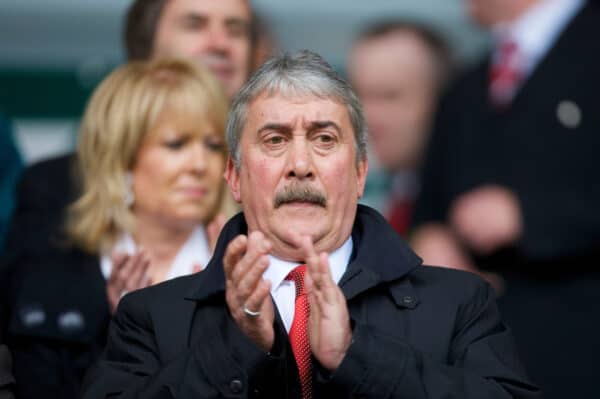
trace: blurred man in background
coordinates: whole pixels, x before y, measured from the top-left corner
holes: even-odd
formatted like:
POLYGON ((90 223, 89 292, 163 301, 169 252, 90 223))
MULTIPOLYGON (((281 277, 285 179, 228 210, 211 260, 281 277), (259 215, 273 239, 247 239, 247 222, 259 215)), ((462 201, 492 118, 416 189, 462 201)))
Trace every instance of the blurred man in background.
POLYGON ((251 55, 252 12, 248 0, 205 1, 191 0, 136 0, 128 12, 125 33, 125 42, 129 59, 140 59, 174 57, 188 58, 196 60, 207 66, 222 82, 228 95, 232 97, 246 80, 250 72, 251 55))
POLYGON ((253 44, 252 48, 253 52, 252 57, 252 71, 256 70, 280 48, 280 44, 277 36, 273 30, 270 21, 265 15, 254 13, 252 22, 253 32, 253 44))
POLYGON ((597 337, 600 333, 600 276, 598 270, 600 258, 600 177, 597 172, 596 150, 600 147, 600 114, 596 111, 600 100, 600 41, 600 9, 596 3, 577 0, 469 0, 466 5, 472 18, 492 32, 495 47, 491 55, 459 80, 442 103, 425 164, 422 188, 414 217, 415 232, 412 242, 417 252, 428 262, 479 272, 483 269, 500 272, 505 280, 505 291, 500 304, 508 324, 512 326, 525 363, 535 381, 541 385, 548 398, 591 397, 596 394, 597 362, 600 350, 597 337))
MULTIPOLYGON (((449 76, 452 66, 451 53, 445 42, 433 31, 419 24, 398 20, 376 23, 366 29, 356 40, 349 59, 348 74, 364 106, 369 132, 369 142, 379 163, 391 180, 391 188, 382 193, 383 210, 388 220, 399 234, 406 235, 419 187, 418 177, 424 145, 428 138, 434 111, 439 95, 449 76)), ((366 192, 367 197, 378 193, 366 192)))

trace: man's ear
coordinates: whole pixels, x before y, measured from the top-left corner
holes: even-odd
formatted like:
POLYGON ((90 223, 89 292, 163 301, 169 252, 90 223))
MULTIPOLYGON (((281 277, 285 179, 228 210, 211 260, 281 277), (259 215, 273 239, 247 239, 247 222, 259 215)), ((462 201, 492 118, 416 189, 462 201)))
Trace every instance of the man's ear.
POLYGON ((227 163, 226 165, 226 169, 224 173, 224 177, 229 187, 231 193, 234 199, 237 203, 241 203, 240 186, 240 180, 238 171, 231 157, 228 157, 227 163))
POLYGON ((360 161, 357 165, 357 190, 358 198, 361 198, 364 192, 365 185, 368 172, 368 160, 366 157, 360 161))

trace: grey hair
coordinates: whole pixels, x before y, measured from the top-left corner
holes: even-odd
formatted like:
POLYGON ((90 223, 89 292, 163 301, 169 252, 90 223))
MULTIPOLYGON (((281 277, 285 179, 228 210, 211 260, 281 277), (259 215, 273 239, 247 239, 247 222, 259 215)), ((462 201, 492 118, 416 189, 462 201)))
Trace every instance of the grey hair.
POLYGON ((324 99, 331 99, 346 106, 351 124, 354 131, 357 163, 367 158, 366 142, 367 128, 361 104, 349 83, 342 79, 326 61, 319 55, 308 50, 302 50, 293 54, 283 53, 268 60, 256 71, 233 99, 226 127, 226 137, 229 148, 229 153, 238 171, 241 163, 241 151, 239 145, 242 131, 246 122, 248 106, 256 98, 263 93, 270 95, 279 94, 286 97, 303 96, 309 95, 324 99))

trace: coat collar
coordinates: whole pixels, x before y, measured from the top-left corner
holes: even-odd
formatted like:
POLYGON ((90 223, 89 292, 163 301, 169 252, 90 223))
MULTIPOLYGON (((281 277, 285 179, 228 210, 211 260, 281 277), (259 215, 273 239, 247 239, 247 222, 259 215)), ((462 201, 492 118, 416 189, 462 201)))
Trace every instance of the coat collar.
MULTIPOLYGON (((354 252, 350 263, 339 284, 345 296, 349 300, 368 289, 380 284, 400 280, 421 264, 421 260, 394 231, 380 214, 371 208, 359 204, 352 234, 354 245, 354 252)), ((186 299, 201 301, 216 295, 223 295, 225 288, 225 280, 222 261, 228 243, 238 235, 247 233, 247 227, 243 214, 239 213, 226 224, 218 240, 214 255, 205 270, 197 275, 196 281, 186 296, 186 299)), ((395 302, 400 306, 412 308, 416 305, 417 299, 409 282, 405 279, 389 287, 395 302)))
POLYGON ((418 299, 410 281, 404 278, 423 262, 408 246, 377 211, 359 204, 352 234, 355 245, 355 255, 339 284, 346 298, 350 300, 368 289, 383 284, 388 286, 394 302, 399 306, 411 308, 417 305, 418 299))

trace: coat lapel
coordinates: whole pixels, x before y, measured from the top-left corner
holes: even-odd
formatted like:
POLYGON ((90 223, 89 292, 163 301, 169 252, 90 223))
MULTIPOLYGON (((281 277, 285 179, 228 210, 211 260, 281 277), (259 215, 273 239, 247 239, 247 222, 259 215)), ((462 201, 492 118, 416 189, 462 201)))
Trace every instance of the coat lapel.
POLYGON ((359 205, 353 233, 354 250, 353 259, 348 267, 339 284, 346 298, 350 302, 356 297, 365 292, 382 284, 386 284, 397 306, 412 308, 417 305, 418 299, 410 282, 405 277, 422 263, 421 259, 407 246, 380 214, 365 206, 359 205), (389 252, 389 247, 398 249, 391 257, 389 252))

